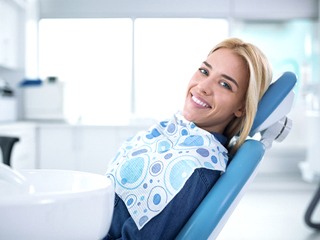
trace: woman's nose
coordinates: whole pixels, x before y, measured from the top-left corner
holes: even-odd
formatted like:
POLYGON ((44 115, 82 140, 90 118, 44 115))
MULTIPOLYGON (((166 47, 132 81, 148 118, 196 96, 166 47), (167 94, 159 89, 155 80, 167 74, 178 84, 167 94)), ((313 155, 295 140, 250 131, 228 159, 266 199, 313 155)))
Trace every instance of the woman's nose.
POLYGON ((206 80, 202 80, 198 85, 199 91, 203 94, 207 96, 212 94, 214 89, 213 88, 213 82, 208 79, 204 79, 206 80))

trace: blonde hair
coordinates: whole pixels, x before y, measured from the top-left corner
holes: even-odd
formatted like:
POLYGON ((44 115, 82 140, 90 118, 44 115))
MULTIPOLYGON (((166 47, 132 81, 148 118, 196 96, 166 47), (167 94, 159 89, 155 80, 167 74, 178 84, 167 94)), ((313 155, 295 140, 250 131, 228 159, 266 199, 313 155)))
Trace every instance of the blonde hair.
POLYGON ((235 143, 231 149, 231 153, 234 153, 241 145, 246 139, 250 131, 256 114, 259 101, 269 86, 272 80, 272 72, 271 67, 266 57, 261 50, 252 44, 244 42, 237 38, 230 38, 221 42, 214 47, 209 53, 209 55, 215 51, 221 48, 226 48, 231 50, 243 59, 248 68, 249 74, 249 82, 247 91, 245 97, 245 109, 244 113, 241 117, 235 118, 228 124, 226 128, 224 133, 228 139, 228 143, 234 136, 238 135, 237 139, 235 143))

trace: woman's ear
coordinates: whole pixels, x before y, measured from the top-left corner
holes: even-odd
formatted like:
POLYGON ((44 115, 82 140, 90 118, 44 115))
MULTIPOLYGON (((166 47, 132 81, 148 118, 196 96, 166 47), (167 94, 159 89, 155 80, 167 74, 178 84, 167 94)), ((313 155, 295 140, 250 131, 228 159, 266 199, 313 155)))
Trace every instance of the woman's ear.
POLYGON ((238 118, 243 116, 245 111, 245 107, 244 106, 240 108, 233 114, 238 118))

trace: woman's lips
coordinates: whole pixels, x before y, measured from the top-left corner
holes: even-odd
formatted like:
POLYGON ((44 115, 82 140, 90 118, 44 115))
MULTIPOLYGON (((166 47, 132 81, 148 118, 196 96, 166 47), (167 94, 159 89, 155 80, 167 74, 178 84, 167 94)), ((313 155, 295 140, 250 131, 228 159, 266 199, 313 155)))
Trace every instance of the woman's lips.
POLYGON ((207 103, 202 100, 201 100, 193 95, 192 95, 191 99, 192 99, 195 104, 196 102, 196 104, 206 108, 211 108, 211 106, 207 103))

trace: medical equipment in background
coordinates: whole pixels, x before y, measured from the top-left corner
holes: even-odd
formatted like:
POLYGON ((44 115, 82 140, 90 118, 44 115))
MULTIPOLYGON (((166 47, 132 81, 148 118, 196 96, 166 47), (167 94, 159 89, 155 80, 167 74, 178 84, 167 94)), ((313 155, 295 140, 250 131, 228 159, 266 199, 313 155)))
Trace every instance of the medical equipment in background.
POLYGON ((64 107, 64 83, 60 81, 56 80, 52 80, 53 77, 49 77, 46 81, 36 80, 25 80, 20 84, 23 90, 24 118, 28 120, 40 120, 63 121, 65 120, 64 107))
POLYGON ((17 99, 16 99, 14 91, 8 83, 8 82, 1 78, 0 79, 0 122, 11 122, 17 120, 17 99))
POLYGON ((260 101, 255 119, 250 134, 251 138, 245 141, 231 160, 226 172, 222 175, 196 210, 179 234, 177 239, 216 239, 222 229, 243 195, 248 186, 253 180, 266 150, 272 146, 273 141, 281 141, 287 136, 291 129, 292 121, 286 116, 290 111, 293 104, 294 96, 293 89, 297 81, 296 75, 290 72, 285 72, 278 80, 272 83, 260 101), (260 140, 254 138, 260 134, 260 140))
POLYGON ((318 203, 319 205, 320 197, 320 184, 314 195, 305 213, 304 218, 305 222, 308 226, 317 230, 320 230, 320 222, 316 222, 312 220, 312 216, 313 216, 315 210, 316 210, 318 203))
POLYGON ((2 162, 7 165, 10 166, 11 166, 11 156, 13 148, 15 143, 19 141, 19 139, 18 137, 8 136, 0 136, 0 147, 2 155, 2 162))

